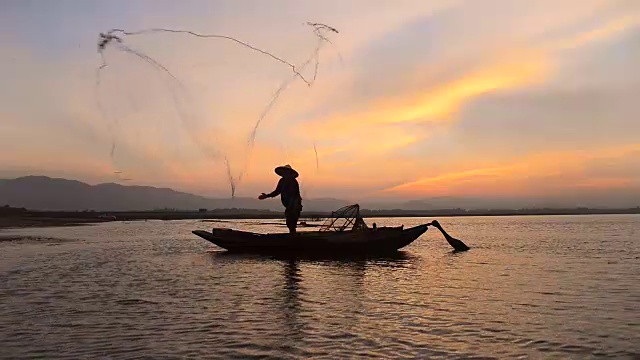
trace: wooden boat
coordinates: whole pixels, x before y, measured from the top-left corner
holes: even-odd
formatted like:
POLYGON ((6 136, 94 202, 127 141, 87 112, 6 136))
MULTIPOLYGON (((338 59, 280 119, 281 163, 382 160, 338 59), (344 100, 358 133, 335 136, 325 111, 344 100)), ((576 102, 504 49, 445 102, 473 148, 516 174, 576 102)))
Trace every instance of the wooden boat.
POLYGON ((294 234, 284 233, 277 233, 265 234, 222 228, 214 228, 210 231, 198 230, 191 231, 196 235, 214 244, 231 252, 274 254, 286 253, 291 254, 384 254, 394 252, 410 244, 427 231, 429 226, 435 226, 442 232, 449 243, 454 249, 464 251, 469 249, 462 242, 449 236, 436 221, 405 229, 404 226, 394 227, 368 227, 360 215, 359 207, 356 203, 333 212, 330 217, 325 220, 319 231, 305 231, 294 234))
POLYGON ((229 251, 255 253, 314 253, 318 252, 335 253, 372 253, 387 253, 395 251, 408 245, 427 231, 429 225, 421 225, 406 229, 399 227, 384 227, 373 229, 344 231, 340 232, 318 231, 307 231, 294 234, 284 233, 263 234, 229 229, 215 228, 211 231, 195 230, 194 234, 216 245, 229 251))

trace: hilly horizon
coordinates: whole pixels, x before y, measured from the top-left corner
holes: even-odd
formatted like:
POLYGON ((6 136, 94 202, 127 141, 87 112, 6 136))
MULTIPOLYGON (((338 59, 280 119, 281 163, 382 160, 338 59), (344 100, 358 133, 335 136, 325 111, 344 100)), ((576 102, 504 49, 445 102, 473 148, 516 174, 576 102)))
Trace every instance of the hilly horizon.
MULTIPOLYGON (((53 210, 66 211, 85 210, 108 211, 139 211, 165 209, 188 210, 197 210, 201 208, 211 209, 224 209, 237 208, 263 210, 280 211, 282 207, 279 199, 260 200, 245 197, 227 198, 212 198, 174 190, 175 189, 135 185, 124 185, 113 183, 103 183, 92 185, 76 180, 34 175, 0 180, 0 204, 38 210, 53 210)), ((314 199, 305 201, 305 209, 312 211, 327 211, 346 205, 347 202, 334 199, 314 199)))
MULTIPOLYGON (((203 208, 210 210, 221 209, 244 209, 270 211, 283 211, 279 198, 261 201, 257 199, 245 197, 227 198, 214 198, 173 190, 175 189, 136 185, 124 185, 113 183, 103 183, 92 185, 76 180, 36 175, 31 175, 10 179, 0 179, 0 204, 37 210, 72 211, 92 210, 97 211, 143 211, 164 209, 187 210, 197 210, 203 208)), ((363 209, 378 210, 396 210, 413 211, 463 208, 465 210, 538 207, 556 208, 567 207, 593 207, 608 208, 597 204, 585 202, 576 204, 540 200, 534 203, 531 199, 480 199, 442 196, 430 198, 405 201, 358 202, 363 209)), ((325 212, 334 210, 354 202, 341 199, 325 198, 304 199, 304 211, 312 211, 325 212)), ((634 207, 639 205, 630 200, 627 204, 620 204, 620 207, 634 207)))

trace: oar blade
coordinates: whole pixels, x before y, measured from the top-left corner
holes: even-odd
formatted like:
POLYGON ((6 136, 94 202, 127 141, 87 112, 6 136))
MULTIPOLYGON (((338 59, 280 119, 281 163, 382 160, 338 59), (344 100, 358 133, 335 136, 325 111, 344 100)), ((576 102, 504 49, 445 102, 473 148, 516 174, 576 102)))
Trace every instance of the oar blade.
POLYGON ((443 235, 449 244, 453 247, 455 251, 466 251, 470 249, 467 245, 462 242, 462 241, 452 237, 444 230, 437 220, 435 220, 431 222, 431 226, 432 225, 439 229, 439 230, 443 235))
POLYGON ((469 250, 469 247, 460 240, 450 237, 446 239, 449 244, 453 247, 455 251, 465 251, 469 250))

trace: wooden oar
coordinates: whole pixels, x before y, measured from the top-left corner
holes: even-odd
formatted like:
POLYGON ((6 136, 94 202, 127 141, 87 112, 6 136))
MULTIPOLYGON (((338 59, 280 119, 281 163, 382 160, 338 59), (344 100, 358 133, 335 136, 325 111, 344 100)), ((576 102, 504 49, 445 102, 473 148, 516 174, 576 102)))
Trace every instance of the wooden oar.
POLYGON ((430 223, 429 224, 439 229, 447 241, 455 250, 456 251, 465 251, 469 250, 469 247, 460 240, 454 238, 447 233, 441 226, 437 220, 435 220, 430 223))

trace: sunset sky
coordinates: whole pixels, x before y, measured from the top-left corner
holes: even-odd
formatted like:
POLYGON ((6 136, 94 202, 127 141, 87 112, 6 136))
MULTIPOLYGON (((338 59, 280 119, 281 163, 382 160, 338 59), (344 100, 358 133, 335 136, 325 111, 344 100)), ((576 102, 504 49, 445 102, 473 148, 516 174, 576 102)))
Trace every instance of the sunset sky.
MULTIPOLYGON (((288 163, 298 170, 305 198, 332 197, 351 199, 409 200, 440 196, 481 197, 485 198, 591 196, 624 198, 640 194, 640 0, 565 0, 561 1, 463 0, 230 1, 170 1, 10 0, 0 2, 0 178, 33 174, 76 179, 93 184, 103 182, 159 186, 222 198, 230 195, 225 155, 235 178, 242 174, 236 196, 253 196, 272 190, 277 180, 273 167, 288 163), (274 92, 292 77, 291 67, 225 40, 166 33, 153 33, 124 37, 124 43, 158 61, 175 75, 181 86, 143 60, 109 45, 104 54, 108 65, 95 80, 101 58, 97 51, 98 34, 114 28, 135 31, 150 28, 169 28, 236 37, 299 66, 313 54, 317 41, 306 21, 325 23, 339 30, 319 52, 318 80, 311 86, 294 79, 259 126, 253 150, 248 145, 249 134, 274 92)), ((313 62, 302 73, 313 78, 313 62)))

